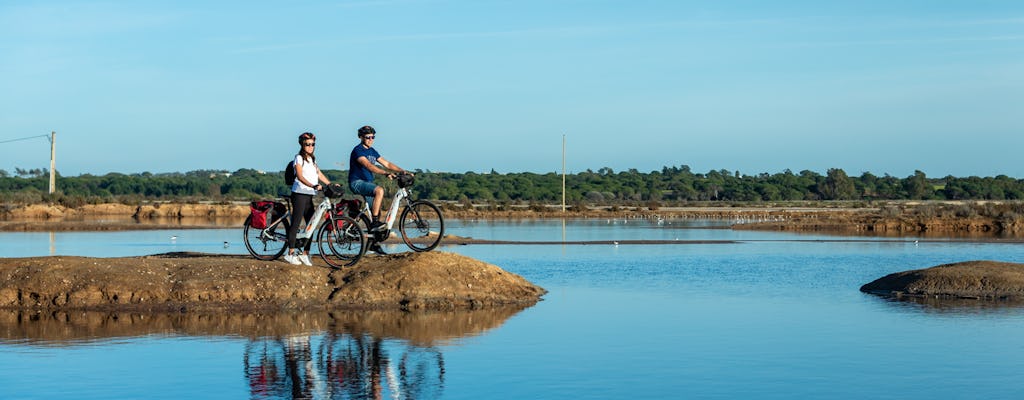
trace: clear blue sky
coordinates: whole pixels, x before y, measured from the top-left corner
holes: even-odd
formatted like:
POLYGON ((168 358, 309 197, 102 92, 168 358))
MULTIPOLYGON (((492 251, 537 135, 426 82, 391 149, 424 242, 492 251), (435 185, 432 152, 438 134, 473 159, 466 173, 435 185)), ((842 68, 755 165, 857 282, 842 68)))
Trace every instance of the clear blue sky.
MULTIPOLYGON (((1024 1, 873 1, 617 1, 555 0, 473 1, 359 0, 279 2, 122 1, 8 1, 0 3, 0 141, 57 132, 57 170, 66 175, 253 168, 278 172, 297 150, 296 135, 310 130, 319 136, 317 155, 323 168, 345 168, 358 126, 370 124, 378 128, 378 151, 404 168, 448 172, 560 172, 562 134, 568 138, 568 171, 635 168, 643 172, 686 164, 698 173, 720 168, 749 174, 841 168, 852 176, 867 171, 904 177, 919 169, 931 176, 1024 176, 1024 1)), ((49 167, 49 144, 45 137, 0 144, 0 169, 49 167)))

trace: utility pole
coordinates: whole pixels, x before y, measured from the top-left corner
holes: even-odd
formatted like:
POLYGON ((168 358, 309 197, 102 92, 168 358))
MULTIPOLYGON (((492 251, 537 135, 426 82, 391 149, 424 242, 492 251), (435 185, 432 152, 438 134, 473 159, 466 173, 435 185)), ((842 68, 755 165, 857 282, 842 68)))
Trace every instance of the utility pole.
POLYGON ((566 137, 563 133, 562 152, 562 168, 563 172, 562 181, 562 213, 565 213, 566 209, 566 169, 565 164, 566 142, 566 137))
POLYGON ((49 181, 49 194, 55 194, 55 131, 51 131, 51 134, 49 139, 51 144, 50 158, 49 181))

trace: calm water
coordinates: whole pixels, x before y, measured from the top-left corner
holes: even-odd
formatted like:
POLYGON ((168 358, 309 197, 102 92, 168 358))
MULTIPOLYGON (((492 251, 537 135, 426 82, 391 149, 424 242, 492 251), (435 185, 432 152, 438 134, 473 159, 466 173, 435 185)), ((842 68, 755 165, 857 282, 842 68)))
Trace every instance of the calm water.
MULTIPOLYGON (((1024 308, 971 302, 930 304, 892 302, 858 292, 860 285, 891 272, 975 259, 1024 262, 1021 244, 855 238, 707 229, 717 223, 586 220, 517 222, 451 221, 449 234, 503 240, 732 240, 736 243, 661 245, 468 245, 441 248, 493 263, 550 290, 543 301, 527 309, 428 314, 362 313, 259 315, 130 315, 83 313, 35 316, 0 312, 0 398, 532 398, 1017 398, 1024 387, 1024 308)), ((242 253, 239 229, 94 233, 0 233, 0 254, 6 257, 49 255, 121 256, 177 251, 242 253)))

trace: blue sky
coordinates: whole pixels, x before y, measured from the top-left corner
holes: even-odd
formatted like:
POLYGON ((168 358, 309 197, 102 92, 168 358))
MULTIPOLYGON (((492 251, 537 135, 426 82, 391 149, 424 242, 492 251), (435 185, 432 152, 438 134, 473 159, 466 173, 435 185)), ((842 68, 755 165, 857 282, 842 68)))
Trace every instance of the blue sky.
MULTIPOLYGON (((57 131, 57 169, 64 175, 254 168, 278 172, 297 150, 296 136, 306 130, 318 134, 317 156, 323 168, 345 168, 358 126, 370 124, 378 128, 377 150, 403 168, 450 172, 560 172, 562 135, 568 139, 568 171, 635 168, 643 172, 687 164, 697 173, 720 168, 749 174, 841 168, 853 176, 866 171, 903 177, 919 169, 931 176, 1024 176, 1024 1, 590 1, 586 0, 446 1, 387 0, 377 1, 221 2, 14 1, 0 4, 0 142, 57 131)), ((49 143, 44 137, 0 144, 0 169, 49 167, 49 143)))

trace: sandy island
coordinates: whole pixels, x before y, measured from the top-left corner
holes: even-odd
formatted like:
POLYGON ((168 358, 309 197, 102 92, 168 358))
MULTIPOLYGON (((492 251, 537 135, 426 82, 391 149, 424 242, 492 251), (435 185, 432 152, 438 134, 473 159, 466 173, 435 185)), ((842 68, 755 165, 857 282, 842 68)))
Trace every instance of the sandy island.
POLYGON ((862 286, 860 290, 863 292, 898 298, 905 297, 919 297, 998 300, 1020 301, 1024 300, 1024 264, 993 261, 966 261, 927 268, 894 273, 878 279, 862 286))
POLYGON ((314 267, 296 266, 278 261, 258 261, 249 256, 231 256, 188 253, 175 253, 138 257, 101 258, 58 256, 22 258, 0 258, 0 308, 21 309, 136 310, 141 311, 361 309, 428 310, 474 309, 503 306, 527 306, 536 303, 546 291, 518 276, 493 265, 461 255, 436 251, 427 253, 410 253, 365 257, 354 267, 334 271, 316 259, 314 267))

